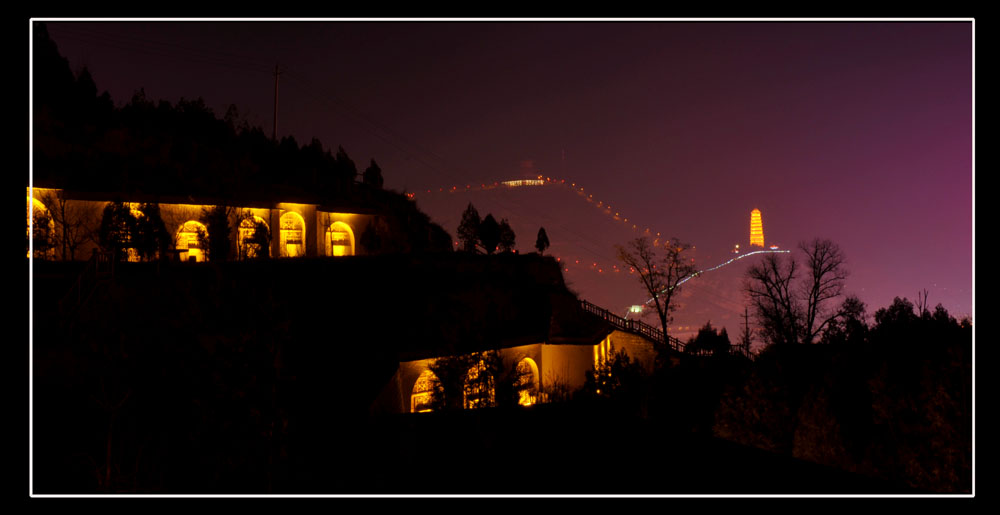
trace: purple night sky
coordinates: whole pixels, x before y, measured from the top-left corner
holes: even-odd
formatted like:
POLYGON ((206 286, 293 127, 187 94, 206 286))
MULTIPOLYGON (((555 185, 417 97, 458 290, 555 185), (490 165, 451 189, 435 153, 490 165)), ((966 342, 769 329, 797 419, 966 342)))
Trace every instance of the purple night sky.
MULTIPOLYGON (((74 71, 88 66, 98 86, 121 106, 142 86, 151 99, 203 98, 220 118, 233 103, 250 123, 271 132, 275 63, 281 67, 278 132, 305 144, 315 137, 333 151, 341 144, 362 171, 373 157, 382 168, 388 188, 416 193, 417 204, 454 237, 463 207, 471 200, 481 213, 510 218, 521 252, 531 252, 539 225, 544 226, 553 245, 550 252, 571 264, 565 279, 583 297, 615 311, 646 300, 634 276, 590 270, 616 265, 614 246, 635 237, 631 223, 695 244, 700 267, 728 260, 733 244, 747 245, 751 209, 762 210, 766 242, 787 248, 816 237, 831 238, 843 247, 851 274, 846 288, 867 302, 870 314, 902 295, 911 299, 927 288, 931 305, 941 303, 955 316, 973 313, 973 43, 971 22, 779 22, 775 23, 559 22, 253 22, 48 22, 49 32, 74 71), (532 177, 540 174, 576 183, 629 219, 626 227, 562 186, 445 194, 437 189, 532 177)), ((742 309, 738 270, 717 276, 709 293, 717 301, 708 316, 735 334, 742 309)), ((706 312, 690 313, 677 312, 678 323, 704 324, 706 312)))

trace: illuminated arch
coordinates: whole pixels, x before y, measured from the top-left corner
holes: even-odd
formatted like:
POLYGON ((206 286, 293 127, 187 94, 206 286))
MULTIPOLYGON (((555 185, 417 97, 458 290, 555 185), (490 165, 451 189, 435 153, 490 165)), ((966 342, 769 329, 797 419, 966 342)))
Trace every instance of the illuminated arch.
POLYGON ((280 257, 295 257, 304 256, 306 252, 305 241, 306 236, 304 219, 296 212, 289 211, 282 215, 280 219, 280 257))
POLYGON ((493 383, 493 377, 487 373, 484 360, 480 360, 479 362, 471 367, 466 375, 464 387, 464 407, 467 409, 494 406, 495 402, 495 387, 493 383))
MULTIPOLYGON (((34 227, 35 235, 35 246, 43 242, 39 239, 44 239, 49 244, 47 249, 35 249, 35 257, 40 258, 52 258, 55 254, 55 243, 52 239, 55 233, 54 228, 54 222, 46 205, 38 199, 27 195, 27 215, 26 230, 27 238, 32 239, 32 229, 35 224, 42 224, 34 227)), ((30 257, 30 252, 28 252, 26 257, 30 257)))
POLYGON ((539 382, 539 374, 537 365, 531 358, 525 357, 516 364, 516 380, 515 387, 518 394, 518 404, 524 406, 530 406, 538 402, 539 382))
POLYGON ((412 389, 410 399, 410 412, 414 413, 431 411, 431 403, 434 390, 438 380, 437 376, 430 370, 425 370, 417 379, 412 389))
POLYGON ((269 231, 269 227, 265 220, 259 216, 254 215, 251 217, 243 218, 238 228, 237 235, 237 247, 240 259, 247 258, 251 259, 259 257, 264 257, 263 254, 270 256, 270 245, 260 242, 253 242, 253 238, 255 234, 257 227, 262 224, 265 230, 269 231))
POLYGON ((207 229, 204 224, 194 220, 190 220, 181 225, 177 232, 176 239, 177 244, 176 248, 182 261, 188 261, 203 262, 207 260, 207 253, 204 251, 207 246, 207 229))
MULTIPOLYGON (((129 203, 130 215, 136 220, 142 220, 146 215, 139 209, 140 203, 129 203)), ((142 259, 137 248, 132 247, 127 248, 127 261, 132 262, 138 262, 142 259)))
POLYGON ((334 222, 327 228, 326 237, 326 256, 352 256, 355 252, 355 240, 353 231, 349 225, 343 222, 334 222))

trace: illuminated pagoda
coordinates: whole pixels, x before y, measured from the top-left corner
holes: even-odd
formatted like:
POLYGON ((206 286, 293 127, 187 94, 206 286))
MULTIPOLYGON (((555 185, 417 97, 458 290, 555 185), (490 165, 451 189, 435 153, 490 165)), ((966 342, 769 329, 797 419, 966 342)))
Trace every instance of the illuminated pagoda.
POLYGON ((761 216, 761 213, 759 209, 753 209, 751 213, 750 232, 750 245, 754 246, 765 247, 761 216))

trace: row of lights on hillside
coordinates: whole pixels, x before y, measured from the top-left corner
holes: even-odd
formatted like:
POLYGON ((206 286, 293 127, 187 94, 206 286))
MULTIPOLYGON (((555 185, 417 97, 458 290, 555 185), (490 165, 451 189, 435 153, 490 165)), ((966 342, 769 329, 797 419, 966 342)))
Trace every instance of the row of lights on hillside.
MULTIPOLYGON (((491 184, 483 183, 477 188, 468 183, 464 188, 454 184, 451 188, 440 187, 437 191, 451 193, 493 189, 501 186, 508 187, 533 186, 539 184, 521 180, 523 181, 496 181, 491 184)), ((625 226, 629 228, 629 219, 617 211, 612 215, 612 206, 598 199, 595 205, 603 212, 611 216, 614 220, 622 222, 625 226)), ((538 174, 537 180, 551 185, 566 185, 566 179, 558 180, 538 174)), ((570 182, 569 187, 581 196, 585 196, 585 189, 574 182, 570 182)), ((661 232, 656 232, 653 242, 653 246, 660 246, 661 232)), ((593 194, 586 194, 585 200, 590 203, 594 203, 593 194)), ((647 226, 641 233, 652 236, 653 231, 647 226)), ((630 226, 633 231, 640 231, 639 226, 634 223, 630 226)), ((426 193, 433 193, 433 189, 427 189, 426 193)), ((414 195, 409 192, 408 196, 412 199, 414 195)))

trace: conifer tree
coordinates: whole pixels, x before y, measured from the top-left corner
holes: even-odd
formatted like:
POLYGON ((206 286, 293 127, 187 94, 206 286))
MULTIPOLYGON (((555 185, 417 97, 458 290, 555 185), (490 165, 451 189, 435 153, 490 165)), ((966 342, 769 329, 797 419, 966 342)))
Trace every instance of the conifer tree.
POLYGON ((470 202, 468 206, 463 214, 461 222, 457 230, 457 236, 460 242, 462 249, 467 252, 475 252, 477 243, 479 242, 479 229, 481 222, 478 212, 470 202))
POLYGON ((536 240, 535 247, 540 254, 544 254, 544 252, 550 245, 550 243, 546 233, 544 227, 540 227, 536 240))
POLYGON ((363 180, 364 184, 377 188, 382 188, 384 183, 380 167, 377 164, 373 158, 369 167, 365 171, 363 175, 363 180))
POLYGON ((485 249, 488 254, 493 254, 496 250, 500 242, 501 233, 500 226, 496 221, 492 214, 488 214, 483 220, 479 227, 479 241, 485 249))
POLYGON ((499 227, 499 247, 502 252, 513 252, 514 250, 516 237, 514 232, 505 218, 501 220, 499 227))

